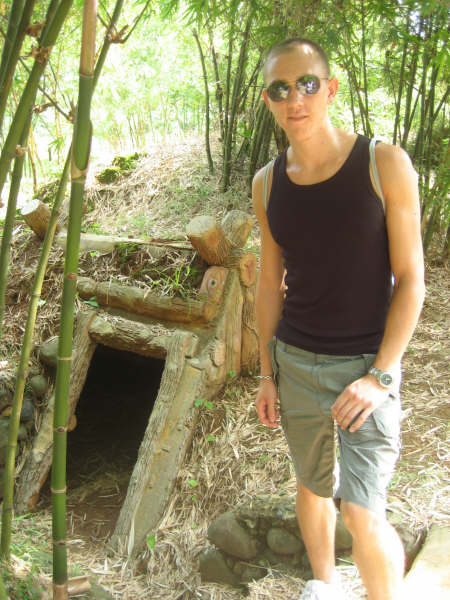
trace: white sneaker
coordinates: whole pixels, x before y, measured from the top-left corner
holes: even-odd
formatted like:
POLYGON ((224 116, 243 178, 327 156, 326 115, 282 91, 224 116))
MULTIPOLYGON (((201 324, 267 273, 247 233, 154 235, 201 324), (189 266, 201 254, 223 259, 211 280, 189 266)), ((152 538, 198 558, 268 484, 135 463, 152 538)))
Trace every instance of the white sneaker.
POLYGON ((328 584, 320 580, 309 580, 305 586, 302 594, 299 600, 343 600, 344 598, 341 586, 339 584, 335 583, 328 584))

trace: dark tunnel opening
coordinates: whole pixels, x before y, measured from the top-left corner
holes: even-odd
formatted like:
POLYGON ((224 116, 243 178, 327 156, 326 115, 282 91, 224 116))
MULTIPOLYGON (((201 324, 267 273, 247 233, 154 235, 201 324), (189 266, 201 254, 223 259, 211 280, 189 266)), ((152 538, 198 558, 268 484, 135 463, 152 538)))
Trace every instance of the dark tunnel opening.
POLYGON ((139 449, 157 396, 165 364, 164 360, 147 357, 98 345, 90 364, 86 381, 76 407, 77 427, 68 434, 67 462, 68 510, 71 526, 74 533, 102 539, 112 534, 127 491, 129 480, 137 458, 139 449))

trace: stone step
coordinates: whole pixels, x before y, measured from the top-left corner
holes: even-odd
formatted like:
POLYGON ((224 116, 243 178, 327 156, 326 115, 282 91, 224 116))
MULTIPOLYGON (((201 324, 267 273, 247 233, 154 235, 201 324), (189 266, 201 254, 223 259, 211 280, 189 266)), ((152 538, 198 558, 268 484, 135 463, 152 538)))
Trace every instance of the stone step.
POLYGON ((405 579, 405 590, 404 597, 410 600, 423 600, 426 598, 434 600, 450 600, 450 527, 445 527, 436 525, 432 525, 422 547, 405 579))

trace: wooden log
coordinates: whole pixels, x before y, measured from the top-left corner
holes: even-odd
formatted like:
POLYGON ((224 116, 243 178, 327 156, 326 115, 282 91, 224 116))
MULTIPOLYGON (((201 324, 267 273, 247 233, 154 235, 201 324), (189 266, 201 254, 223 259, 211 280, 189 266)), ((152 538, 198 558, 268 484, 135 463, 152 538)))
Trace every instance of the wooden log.
POLYGON ((231 210, 224 217, 221 224, 226 237, 233 247, 238 248, 243 248, 249 235, 254 223, 252 216, 240 210, 231 210))
POLYGON ((243 289, 242 331, 241 366, 243 372, 254 372, 259 362, 259 344, 256 321, 255 299, 256 287, 256 283, 254 285, 243 289))
POLYGON ((91 589, 91 585, 87 577, 88 576, 80 576, 78 577, 70 578, 67 583, 67 589, 69 597, 71 596, 75 596, 89 592, 91 589))
POLYGON ((252 285, 256 282, 257 272, 257 261, 255 253, 238 248, 231 250, 224 263, 227 268, 238 270, 241 284, 247 287, 252 285))
MULTIPOLYGON (((192 245, 186 241, 168 240, 164 241, 156 239, 151 241, 137 238, 129 238, 106 235, 92 234, 82 233, 80 237, 80 251, 98 251, 102 253, 110 253, 117 247, 123 248, 127 246, 134 247, 138 246, 149 253, 151 257, 157 260, 166 254, 168 248, 188 252, 193 252, 192 245)), ((67 235, 67 231, 62 231, 55 237, 55 243, 64 250, 66 249, 67 235)))
POLYGON ((216 296, 211 300, 208 295, 197 299, 188 299, 164 297, 152 292, 131 286, 127 286, 109 282, 97 282, 87 277, 79 277, 77 281, 77 289, 81 298, 88 300, 95 297, 99 305, 122 309, 130 313, 149 316, 158 319, 180 323, 205 323, 215 317, 219 307, 219 302, 216 296))
POLYGON ((209 265, 222 266, 231 249, 231 243, 226 237, 221 225, 217 223, 214 217, 210 216, 197 216, 190 221, 186 229, 187 234, 189 239, 200 255, 209 265))
MULTIPOLYGON (((108 319, 97 316, 92 321, 89 330, 90 336, 98 343, 119 350, 123 350, 144 356, 162 359, 166 357, 168 347, 170 347, 170 338, 180 333, 176 330, 169 330, 158 324, 153 325, 140 323, 119 317, 108 317, 108 319)), ((189 338, 194 345, 190 348, 186 348, 186 354, 191 357, 195 354, 198 341, 198 337, 192 333, 189 338)))
MULTIPOLYGON (((39 498, 39 492, 47 477, 51 465, 53 440, 53 410, 54 396, 49 401, 41 426, 33 441, 33 446, 27 457, 17 482, 16 491, 15 508, 18 514, 25 512, 36 505, 39 498)), ((78 313, 74 339, 74 346, 70 382, 68 422, 70 422, 76 404, 85 382, 89 365, 96 346, 96 344, 88 334, 90 323, 94 316, 93 311, 83 313, 78 313)))
POLYGON ((186 359, 186 351, 190 352, 192 342, 188 333, 179 332, 168 339, 166 364, 162 377, 158 394, 139 450, 138 459, 132 473, 126 497, 111 540, 111 544, 125 554, 131 554, 145 543, 149 532, 158 522, 164 513, 183 458, 193 434, 196 415, 194 400, 204 393, 202 386, 202 371, 192 367, 186 359))
POLYGON ((33 199, 21 208, 21 213, 25 221, 40 239, 44 239, 50 218, 51 212, 47 204, 44 203, 37 199, 33 199))

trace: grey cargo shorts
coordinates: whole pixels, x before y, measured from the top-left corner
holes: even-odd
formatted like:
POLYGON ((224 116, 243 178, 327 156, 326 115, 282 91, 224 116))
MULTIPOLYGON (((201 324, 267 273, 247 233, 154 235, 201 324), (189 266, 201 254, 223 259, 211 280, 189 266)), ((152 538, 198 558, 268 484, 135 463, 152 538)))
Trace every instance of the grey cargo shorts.
POLYGON ((358 504, 379 514, 384 514, 386 503, 386 490, 393 473, 400 449, 400 402, 398 389, 393 391, 382 405, 370 415, 360 429, 352 433, 337 427, 339 461, 336 460, 335 437, 335 424, 330 410, 337 397, 347 385, 366 374, 375 359, 374 353, 350 356, 317 354, 302 350, 273 338, 268 344, 279 394, 281 422, 288 444, 298 481, 318 496, 333 497, 358 504))

